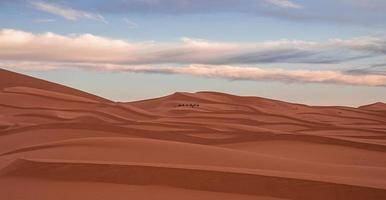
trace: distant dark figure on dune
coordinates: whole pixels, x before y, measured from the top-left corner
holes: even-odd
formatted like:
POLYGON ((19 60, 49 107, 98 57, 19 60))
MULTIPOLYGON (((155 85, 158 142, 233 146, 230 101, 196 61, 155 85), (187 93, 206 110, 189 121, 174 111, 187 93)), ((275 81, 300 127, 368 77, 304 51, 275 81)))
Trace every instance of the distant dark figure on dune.
POLYGON ((191 107, 192 108, 201 106, 198 104, 178 104, 177 107, 191 107))

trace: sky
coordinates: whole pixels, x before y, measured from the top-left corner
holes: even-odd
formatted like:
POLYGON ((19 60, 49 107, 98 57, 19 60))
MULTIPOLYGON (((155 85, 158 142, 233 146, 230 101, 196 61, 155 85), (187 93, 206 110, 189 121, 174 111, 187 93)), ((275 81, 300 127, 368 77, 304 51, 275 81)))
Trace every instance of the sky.
POLYGON ((248 96, 257 96, 313 105, 335 105, 356 106, 379 102, 386 102, 386 0, 212 0, 112 0, 108 1, 96 0, 0 0, 0 67, 6 69, 27 74, 96 94, 117 101, 131 101, 157 97, 179 92, 215 91, 248 96))

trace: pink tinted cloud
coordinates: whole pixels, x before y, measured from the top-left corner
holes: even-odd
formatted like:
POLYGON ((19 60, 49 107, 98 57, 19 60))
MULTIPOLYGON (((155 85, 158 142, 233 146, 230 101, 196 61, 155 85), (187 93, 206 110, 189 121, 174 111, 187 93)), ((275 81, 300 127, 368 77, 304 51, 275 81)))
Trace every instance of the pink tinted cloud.
MULTIPOLYGON (((324 43, 295 40, 281 40, 251 43, 239 43, 217 42, 187 38, 183 38, 178 42, 161 43, 153 42, 134 42, 97 36, 91 34, 63 35, 49 33, 36 34, 28 32, 10 29, 1 29, 0 34, 0 61, 3 66, 46 70, 67 67, 76 67, 86 69, 97 69, 149 73, 182 74, 197 76, 218 77, 229 79, 262 80, 271 80, 291 82, 333 83, 359 85, 386 86, 386 76, 374 74, 348 74, 339 71, 323 70, 308 70, 269 68, 247 67, 243 66, 264 62, 286 62, 293 60, 300 63, 307 56, 313 56, 320 51, 329 51, 335 49, 367 54, 384 55, 386 44, 386 38, 365 37, 348 40, 330 40, 324 43)), ((313 59, 318 62, 318 57, 307 57, 313 59)))

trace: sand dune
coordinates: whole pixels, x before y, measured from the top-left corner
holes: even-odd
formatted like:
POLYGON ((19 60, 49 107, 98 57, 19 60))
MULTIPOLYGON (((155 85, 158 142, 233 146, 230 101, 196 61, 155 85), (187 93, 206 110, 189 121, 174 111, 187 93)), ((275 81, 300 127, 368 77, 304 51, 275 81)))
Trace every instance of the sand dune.
POLYGON ((0 69, 0 194, 3 199, 126 199, 130 197, 137 199, 263 199, 269 200, 292 199, 296 200, 323 199, 386 199, 386 104, 380 102, 358 108, 337 106, 309 106, 256 97, 244 97, 215 92, 177 93, 164 97, 134 102, 115 102, 71 88, 0 69))
POLYGON ((344 198, 351 199, 381 199, 386 197, 384 190, 375 188, 330 183, 321 181, 309 181, 298 179, 294 179, 277 176, 263 175, 247 170, 205 167, 194 167, 182 165, 178 166, 168 165, 148 165, 131 163, 127 164, 109 162, 107 163, 42 160, 17 160, 3 170, 2 177, 23 177, 32 178, 51 179, 63 181, 72 181, 76 182, 80 181, 101 182, 132 185, 160 185, 195 190, 222 192, 263 196, 270 196, 282 198, 299 199, 340 199, 344 198))

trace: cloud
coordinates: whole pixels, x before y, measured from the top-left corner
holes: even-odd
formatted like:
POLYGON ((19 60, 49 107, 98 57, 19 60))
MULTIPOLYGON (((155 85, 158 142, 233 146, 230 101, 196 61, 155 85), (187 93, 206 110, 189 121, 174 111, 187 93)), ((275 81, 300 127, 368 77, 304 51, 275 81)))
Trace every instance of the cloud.
POLYGON ((135 60, 131 60, 133 52, 139 45, 129 43, 122 40, 118 40, 95 36, 91 34, 72 35, 64 36, 48 32, 41 34, 37 34, 9 29, 4 29, 0 31, 0 59, 5 60, 43 61, 77 61, 108 62, 115 62, 124 61, 129 62, 135 60))
POLYGON ((51 3, 47 3, 42 1, 31 1, 31 3, 36 9, 55 15, 62 17, 66 19, 75 21, 81 18, 95 20, 103 22, 107 22, 102 15, 75 9, 51 3))
POLYGON ((206 14, 226 12, 255 14, 267 9, 276 10, 295 10, 303 7, 303 6, 292 1, 288 0, 237 0, 239 1, 231 0, 212 1, 202 0, 127 0, 123 1, 117 0, 113 0, 108 2, 97 2, 91 6, 100 12, 119 13, 126 13, 128 12, 156 14, 186 14, 199 13, 206 14))
POLYGON ((358 68, 347 70, 346 69, 345 73, 352 74, 360 75, 363 74, 377 75, 381 75, 386 76, 386 63, 382 63, 378 64, 374 64, 367 67, 358 68))
POLYGON ((278 0, 222 0, 220 1, 196 0, 111 0, 109 1, 96 1, 89 5, 90 8, 99 12, 113 14, 123 14, 132 13, 152 15, 179 15, 202 14, 209 14, 209 17, 214 14, 219 13, 233 13, 246 15, 250 17, 268 17, 298 22, 322 22, 330 24, 344 24, 368 26, 371 25, 380 25, 385 26, 386 8, 385 0, 334 0, 312 1, 278 0), (344 9, 344 15, 341 14, 344 9))
POLYGON ((128 13, 143 14, 155 16, 162 15, 180 15, 205 14, 209 17, 219 13, 224 13, 241 14, 250 17, 267 17, 296 22, 319 22, 331 24, 341 24, 382 27, 386 26, 385 20, 386 16, 386 4, 384 0, 329 0, 317 1, 275 0, 216 0, 212 1, 204 0, 120 0, 98 1, 68 1, 73 5, 84 10, 93 11, 93 13, 75 9, 56 4, 45 2, 41 0, 0 0, 0 4, 16 4, 17 1, 20 6, 26 1, 32 1, 38 9, 73 20, 79 18, 96 19, 101 21, 105 21, 101 15, 95 13, 126 16, 128 13), (344 15, 341 14, 344 9, 344 15))
POLYGON ((235 80, 253 80, 255 81, 270 80, 286 82, 295 82, 318 83, 332 83, 356 85, 379 86, 386 86, 386 76, 374 75, 355 75, 345 74, 341 72, 333 71, 322 71, 300 70, 272 69, 268 69, 252 67, 222 66, 194 65, 184 67, 139 67, 115 68, 115 70, 121 70, 131 72, 154 73, 179 74, 210 77, 217 77, 235 80))
POLYGON ((129 29, 133 29, 138 28, 138 24, 132 21, 127 18, 125 18, 123 19, 129 29))
POLYGON ((364 75, 358 74, 347 74, 339 71, 323 70, 292 70, 276 68, 240 67, 241 66, 219 65, 193 65, 174 67, 142 65, 127 65, 113 64, 91 63, 54 63, 24 62, 20 63, 10 62, 1 63, 0 61, 0 65, 10 68, 16 68, 45 71, 60 68, 77 67, 75 68, 109 71, 119 72, 146 73, 173 74, 217 78, 222 78, 232 80, 268 81, 277 81, 289 83, 327 83, 353 85, 376 86, 386 86, 386 76, 382 75, 376 75, 368 74, 364 75))
POLYGON ((36 23, 50 23, 56 21, 53 19, 34 19, 33 22, 36 23))
POLYGON ((230 79, 263 80, 274 80, 290 82, 309 82, 350 84, 357 85, 384 86, 386 77, 383 73, 371 73, 362 69, 362 73, 356 68, 345 68, 341 70, 318 70, 271 68, 261 67, 262 64, 285 65, 289 63, 311 67, 327 65, 333 63, 338 66, 349 66, 351 60, 367 58, 363 61, 371 62, 371 59, 384 60, 385 56, 386 37, 363 37, 351 39, 332 39, 325 42, 319 42, 296 40, 282 40, 247 43, 216 42, 198 39, 184 38, 176 42, 130 42, 125 40, 102 37, 89 34, 81 34, 61 35, 48 32, 39 34, 10 29, 1 29, 0 34, 0 60, 4 66, 37 69, 46 70, 67 67, 77 67, 87 69, 97 69, 149 73, 182 74, 198 76, 220 77, 230 79))
POLYGON ((300 5, 290 1, 286 0, 265 0, 269 3, 271 3, 271 4, 279 7, 290 8, 297 9, 302 8, 304 7, 300 5))
POLYGON ((215 66, 193 65, 188 67, 176 68, 176 67, 164 69, 150 69, 153 70, 167 73, 184 74, 198 76, 218 77, 230 79, 249 80, 254 80, 258 81, 263 80, 272 80, 286 82, 297 82, 320 83, 333 83, 357 85, 380 86, 386 86, 386 76, 370 75, 349 75, 334 71, 322 71, 300 70, 273 69, 269 69, 246 67, 224 66, 215 66))
POLYGON ((55 63, 43 62, 39 62, 19 61, 3 61, 2 63, 0 59, 0 66, 3 67, 13 69, 18 69, 30 71, 49 71, 57 69, 65 66, 65 64, 63 63, 55 63))
POLYGON ((50 32, 39 34, 10 29, 1 29, 0 34, 0 59, 5 60, 42 61, 87 62, 100 62, 132 64, 216 64, 220 65, 239 64, 284 63, 340 63, 358 59, 377 57, 384 57, 386 53, 386 37, 365 37, 345 40, 339 39, 334 39, 324 42, 318 42, 295 40, 282 40, 247 43, 216 42, 197 39, 184 38, 176 42, 134 42, 97 36, 91 34, 65 35, 59 35, 50 32))
POLYGON ((386 54, 386 36, 375 37, 371 37, 367 36, 368 37, 360 37, 349 39, 344 40, 340 39, 334 39, 330 40, 331 45, 339 46, 351 49, 362 51, 366 51, 379 54, 384 55, 386 54))

